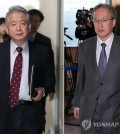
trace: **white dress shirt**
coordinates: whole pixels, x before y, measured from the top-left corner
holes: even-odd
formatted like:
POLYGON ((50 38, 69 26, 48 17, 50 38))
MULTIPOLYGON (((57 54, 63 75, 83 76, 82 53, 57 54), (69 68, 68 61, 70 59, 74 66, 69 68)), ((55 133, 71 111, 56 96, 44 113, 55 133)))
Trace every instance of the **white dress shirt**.
POLYGON ((107 61, 108 61, 111 49, 112 44, 113 42, 114 34, 112 33, 110 37, 104 42, 97 36, 97 43, 96 52, 96 56, 97 66, 99 62, 100 55, 102 48, 101 44, 104 43, 106 44, 105 50, 106 50, 107 61))
MULTIPOLYGON (((30 100, 29 91, 29 87, 28 76, 29 60, 29 53, 28 42, 26 41, 21 47, 23 48, 22 53, 23 60, 22 69, 21 81, 20 86, 19 96, 19 100, 30 100)), ((15 59, 18 54, 18 53, 16 49, 18 47, 11 39, 10 46, 10 65, 11 67, 10 80, 11 81, 13 71, 15 59)))

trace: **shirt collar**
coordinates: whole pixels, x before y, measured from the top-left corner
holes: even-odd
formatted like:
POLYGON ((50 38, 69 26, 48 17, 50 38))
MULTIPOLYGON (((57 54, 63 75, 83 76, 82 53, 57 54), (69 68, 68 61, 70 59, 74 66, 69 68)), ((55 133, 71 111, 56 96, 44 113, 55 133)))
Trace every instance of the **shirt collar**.
MULTIPOLYGON (((11 47, 11 51, 13 54, 17 51, 16 48, 18 47, 13 41, 12 39, 10 42, 11 47)), ((27 41, 21 46, 19 46, 23 48, 23 51, 26 51, 28 47, 28 41, 27 41)))
POLYGON ((32 37, 35 38, 36 34, 36 32, 32 34, 32 37))
POLYGON ((36 33, 37 32, 33 33, 29 36, 29 40, 32 41, 33 41, 36 35, 36 33))
POLYGON ((104 42, 97 36, 97 41, 99 46, 100 45, 103 43, 104 43, 108 46, 106 47, 111 47, 113 40, 114 36, 113 32, 110 37, 104 42))

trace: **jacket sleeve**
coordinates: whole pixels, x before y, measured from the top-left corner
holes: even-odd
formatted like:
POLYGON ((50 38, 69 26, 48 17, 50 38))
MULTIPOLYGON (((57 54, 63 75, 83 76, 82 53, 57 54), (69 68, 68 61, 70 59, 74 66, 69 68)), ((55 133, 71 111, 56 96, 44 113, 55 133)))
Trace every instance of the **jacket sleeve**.
POLYGON ((85 77, 85 69, 84 58, 82 50, 81 52, 81 47, 79 47, 79 53, 78 64, 77 79, 76 88, 75 89, 73 103, 73 107, 77 107, 80 108, 80 99, 84 89, 85 77))

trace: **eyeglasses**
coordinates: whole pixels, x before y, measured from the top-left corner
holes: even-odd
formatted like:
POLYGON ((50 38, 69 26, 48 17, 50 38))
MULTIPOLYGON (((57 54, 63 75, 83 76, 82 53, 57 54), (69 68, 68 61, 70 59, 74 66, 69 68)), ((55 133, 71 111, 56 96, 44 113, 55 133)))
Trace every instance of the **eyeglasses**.
POLYGON ((108 22, 110 20, 114 20, 112 19, 100 19, 102 20, 98 19, 93 19, 93 23, 99 23, 100 22, 104 24, 108 22))

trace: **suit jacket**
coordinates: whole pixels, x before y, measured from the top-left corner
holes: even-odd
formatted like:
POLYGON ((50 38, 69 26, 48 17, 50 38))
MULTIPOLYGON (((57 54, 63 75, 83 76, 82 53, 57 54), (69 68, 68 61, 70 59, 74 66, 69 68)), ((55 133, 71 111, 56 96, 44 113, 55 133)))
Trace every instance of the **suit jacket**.
MULTIPOLYGON (((42 45, 37 44, 37 42, 35 46, 32 42, 29 42, 29 74, 28 78, 30 83, 30 79, 31 69, 34 64, 36 68, 36 71, 34 77, 34 87, 44 87, 45 89, 45 93, 48 94, 48 93, 51 88, 51 82, 53 82, 50 75, 51 75, 50 64, 50 56, 49 50, 47 46, 40 44, 42 45)), ((2 132, 5 126, 8 114, 8 110, 9 104, 8 105, 9 99, 10 81, 10 40, 8 40, 1 44, 0 45, 0 59, 1 63, 0 68, 0 134, 2 134, 2 132)), ((43 129, 44 129, 45 122, 44 115, 43 103, 41 99, 39 102, 34 103, 34 104, 39 111, 40 115, 40 122, 43 129)))
POLYGON ((120 122, 120 57, 120 37, 116 35, 115 34, 111 49, 107 65, 103 79, 101 80, 98 68, 96 61, 96 48, 97 40, 96 36, 89 39, 80 44, 79 49, 78 73, 76 74, 78 75, 77 79, 77 83, 74 96, 74 102, 73 106, 75 107, 79 107, 80 109, 80 123, 84 120, 89 119, 93 119, 96 108, 99 107, 99 112, 100 120, 103 122, 120 122))
MULTIPOLYGON (((51 73, 50 71, 51 75, 50 73, 50 79, 52 80, 51 83, 51 90, 50 88, 49 92, 54 93, 55 93, 55 81, 56 83, 55 78, 55 67, 54 58, 54 54, 52 48, 52 46, 50 38, 49 38, 46 36, 40 33, 36 32, 35 38, 34 38, 33 42, 36 43, 42 44, 46 46, 46 48, 47 46, 50 53, 49 57, 50 55, 50 67, 51 73)), ((46 118, 45 117, 46 111, 45 110, 46 98, 48 94, 45 94, 45 97, 42 98, 44 113, 44 118, 46 124, 46 118)))
POLYGON ((52 46, 50 38, 49 38, 46 36, 40 33, 36 32, 36 34, 34 40, 35 41, 41 42, 41 44, 47 45, 52 48, 52 46))
POLYGON ((33 41, 35 43, 43 44, 44 45, 48 47, 50 54, 50 59, 51 63, 50 61, 51 73, 51 78, 52 80, 50 92, 56 93, 55 92, 55 67, 54 58, 54 54, 52 48, 52 46, 50 38, 49 38, 46 36, 42 34, 37 32, 33 41))

